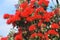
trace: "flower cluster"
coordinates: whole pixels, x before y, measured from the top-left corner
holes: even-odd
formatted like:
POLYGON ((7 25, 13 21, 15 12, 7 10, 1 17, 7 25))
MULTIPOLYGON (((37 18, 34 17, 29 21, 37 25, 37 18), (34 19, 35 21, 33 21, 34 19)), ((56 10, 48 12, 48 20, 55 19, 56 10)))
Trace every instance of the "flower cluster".
POLYGON ((8 40, 8 37, 2 37, 1 40, 8 40))
POLYGON ((60 18, 59 20, 60 15, 59 14, 59 9, 58 9, 54 10, 51 12, 47 12, 46 10, 48 6, 49 2, 49 0, 24 0, 26 1, 22 1, 24 2, 20 4, 18 9, 16 11, 14 15, 6 14, 4 14, 4 19, 7 19, 7 24, 12 24, 14 28, 15 27, 17 26, 18 30, 18 33, 15 33, 14 36, 14 40, 54 40, 52 39, 57 37, 58 39, 56 40, 58 40, 60 36, 59 37, 60 33, 59 31, 60 29, 60 18), (57 10, 58 10, 58 12, 56 11, 57 10))

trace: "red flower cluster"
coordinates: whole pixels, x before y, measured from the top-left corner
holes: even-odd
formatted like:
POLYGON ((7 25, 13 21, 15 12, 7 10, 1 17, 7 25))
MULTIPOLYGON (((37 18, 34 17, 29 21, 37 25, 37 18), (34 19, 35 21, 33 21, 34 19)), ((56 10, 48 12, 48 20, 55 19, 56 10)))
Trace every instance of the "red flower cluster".
POLYGON ((21 4, 20 7, 20 8, 24 9, 29 5, 27 4, 29 3, 25 2, 21 4))
POLYGON ((43 37, 43 34, 41 33, 33 33, 33 35, 32 33, 30 37, 33 38, 37 36, 39 37, 43 37))
POLYGON ((0 39, 2 40, 8 40, 8 37, 4 37, 2 38, 0 39))
POLYGON ((35 25, 31 25, 29 28, 29 31, 32 31, 36 30, 36 26, 35 25))
POLYGON ((23 40, 22 35, 22 33, 18 33, 15 37, 14 40, 23 40))
POLYGON ((4 20, 5 19, 9 18, 10 15, 9 14, 5 14, 4 16, 4 20))
POLYGON ((51 26, 51 28, 56 29, 60 28, 58 27, 60 26, 56 23, 52 23, 51 26))
POLYGON ((48 0, 44 0, 43 2, 43 0, 39 0, 38 4, 41 5, 45 4, 43 5, 48 6, 49 1, 48 0))
POLYGON ((49 29, 48 34, 57 35, 58 33, 54 30, 50 30, 49 29))

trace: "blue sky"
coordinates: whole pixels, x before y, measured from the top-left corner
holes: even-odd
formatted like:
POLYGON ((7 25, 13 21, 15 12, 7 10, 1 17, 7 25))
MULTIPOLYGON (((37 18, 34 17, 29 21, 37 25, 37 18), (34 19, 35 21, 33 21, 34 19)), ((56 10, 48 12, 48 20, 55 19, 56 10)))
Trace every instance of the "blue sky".
POLYGON ((8 25, 7 26, 6 21, 7 20, 3 19, 3 15, 6 13, 14 14, 12 13, 14 13, 16 9, 14 5, 18 3, 18 0, 13 0, 15 1, 9 0, 0 0, 0 35, 5 36, 9 33, 10 28, 12 28, 12 25, 8 25))
MULTIPOLYGON (((7 20, 3 19, 3 16, 5 13, 14 14, 16 9, 14 5, 18 3, 18 0, 12 0, 14 1, 10 0, 0 0, 0 35, 5 36, 9 33, 10 28, 12 28, 12 25, 8 25, 7 26, 6 21, 7 20)), ((51 11, 50 7, 49 9, 50 6, 54 6, 51 1, 52 0, 50 0, 50 4, 49 4, 48 11, 51 11)), ((56 4, 55 0, 54 0, 54 4, 56 4)))

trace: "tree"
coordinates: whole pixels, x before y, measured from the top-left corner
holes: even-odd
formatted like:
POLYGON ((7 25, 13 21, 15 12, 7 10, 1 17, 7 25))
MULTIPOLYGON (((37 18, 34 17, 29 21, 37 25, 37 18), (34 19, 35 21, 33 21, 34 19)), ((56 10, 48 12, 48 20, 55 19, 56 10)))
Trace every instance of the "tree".
POLYGON ((4 19, 7 19, 7 24, 12 24, 14 29, 14 27, 17 27, 18 31, 18 32, 14 34, 14 40, 60 40, 60 31, 59 33, 60 29, 60 11, 59 4, 57 0, 56 1, 58 5, 57 6, 54 10, 51 11, 53 12, 48 12, 46 11, 49 3, 50 2, 46 0, 42 1, 44 0, 19 0, 19 5, 18 3, 19 6, 16 11, 15 14, 16 15, 4 14, 4 19))

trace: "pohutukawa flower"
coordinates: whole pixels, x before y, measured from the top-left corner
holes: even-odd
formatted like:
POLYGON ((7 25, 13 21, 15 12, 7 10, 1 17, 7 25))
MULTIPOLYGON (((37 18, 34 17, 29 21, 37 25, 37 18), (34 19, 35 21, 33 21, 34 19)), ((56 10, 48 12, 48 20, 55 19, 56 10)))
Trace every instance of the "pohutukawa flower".
POLYGON ((51 26, 52 29, 58 29, 59 27, 60 26, 56 23, 52 23, 51 26))
POLYGON ((36 26, 34 24, 30 26, 29 27, 29 31, 33 31, 36 30, 36 26))
POLYGON ((17 34, 14 39, 15 40, 23 40, 21 32, 20 34, 17 34))
POLYGON ((32 33, 30 37, 33 38, 37 36, 37 33, 33 33, 33 35, 32 33))
POLYGON ((10 16, 9 14, 4 14, 4 19, 8 19, 10 16))
POLYGON ((57 35, 59 33, 54 30, 50 30, 49 29, 48 34, 57 35))
POLYGON ((29 3, 25 2, 21 4, 20 3, 20 8, 24 9, 29 5, 27 4, 29 3))

